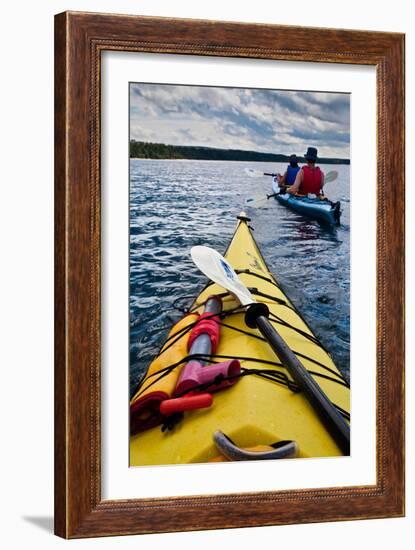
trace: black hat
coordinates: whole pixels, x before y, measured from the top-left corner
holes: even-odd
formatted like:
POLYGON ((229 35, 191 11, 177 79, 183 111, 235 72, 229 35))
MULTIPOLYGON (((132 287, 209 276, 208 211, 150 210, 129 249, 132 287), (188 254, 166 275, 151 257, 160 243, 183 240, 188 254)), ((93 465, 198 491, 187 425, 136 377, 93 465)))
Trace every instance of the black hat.
POLYGON ((289 161, 291 163, 298 163, 298 159, 296 155, 297 154, 292 154, 291 156, 290 154, 289 161))
POLYGON ((316 161, 317 159, 317 155, 318 151, 316 148, 312 147, 308 147, 307 151, 305 154, 305 159, 311 161, 316 161))

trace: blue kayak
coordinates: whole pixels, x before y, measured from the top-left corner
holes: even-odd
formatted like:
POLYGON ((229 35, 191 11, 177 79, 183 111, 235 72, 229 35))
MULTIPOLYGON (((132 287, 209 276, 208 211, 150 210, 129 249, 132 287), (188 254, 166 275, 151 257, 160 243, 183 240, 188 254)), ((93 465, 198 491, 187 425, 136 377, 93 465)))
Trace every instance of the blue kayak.
POLYGON ((282 192, 278 185, 277 178, 273 178, 273 182, 272 187, 274 195, 277 201, 285 206, 298 213, 313 219, 333 225, 339 225, 341 213, 340 206, 340 202, 333 203, 327 199, 322 199, 317 197, 301 196, 294 195, 282 192))

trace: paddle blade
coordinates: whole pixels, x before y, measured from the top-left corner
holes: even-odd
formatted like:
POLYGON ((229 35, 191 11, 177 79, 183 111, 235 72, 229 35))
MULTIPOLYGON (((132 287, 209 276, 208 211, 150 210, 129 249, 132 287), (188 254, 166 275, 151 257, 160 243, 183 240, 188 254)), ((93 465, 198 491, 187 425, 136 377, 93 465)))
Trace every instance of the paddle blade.
POLYGON ((325 175, 324 182, 327 183, 331 182, 337 179, 338 175, 338 171, 334 170, 329 172, 325 175))
POLYGON ((247 305, 256 302, 249 291, 240 280, 232 267, 223 256, 213 249, 205 246, 196 246, 191 248, 190 253, 193 261, 200 271, 206 275, 210 279, 235 295, 242 305, 247 305))

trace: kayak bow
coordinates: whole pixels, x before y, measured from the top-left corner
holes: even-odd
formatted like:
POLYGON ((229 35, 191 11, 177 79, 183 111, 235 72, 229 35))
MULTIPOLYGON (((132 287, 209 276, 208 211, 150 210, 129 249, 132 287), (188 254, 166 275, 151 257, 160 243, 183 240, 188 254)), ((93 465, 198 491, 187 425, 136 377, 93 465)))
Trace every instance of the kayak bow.
MULTIPOLYGON (((139 398, 153 390, 161 401, 172 396, 174 383, 181 375, 180 370, 189 358, 187 348, 189 334, 200 321, 206 302, 211 295, 221 296, 223 305, 220 317, 220 336, 217 347, 207 362, 216 363, 228 360, 239 361, 240 367, 231 377, 234 383, 213 394, 213 403, 207 408, 186 410, 172 427, 167 419, 161 420, 150 428, 132 435, 130 441, 130 462, 131 466, 204 462, 232 459, 252 459, 252 453, 258 452, 258 459, 290 456, 294 450, 299 457, 339 456, 343 453, 293 379, 277 359, 269 345, 257 330, 247 328, 244 320, 245 310, 235 298, 215 283, 208 283, 192 304, 189 314, 172 328, 168 339, 148 370, 147 374, 131 402, 131 412, 139 398), (163 396, 156 384, 164 383, 169 378, 163 396), (172 428, 162 431, 160 423, 172 428), (217 432, 224 434, 219 442, 217 432)), ((248 226, 248 218, 240 216, 236 230, 225 255, 226 260, 232 265, 241 280, 258 302, 266 303, 270 311, 270 321, 316 382, 345 419, 349 419, 350 392, 348 385, 334 364, 332 359, 286 296, 269 270, 248 226)), ((159 411, 160 402, 152 407, 159 411)), ((132 426, 135 420, 131 414, 132 426)))

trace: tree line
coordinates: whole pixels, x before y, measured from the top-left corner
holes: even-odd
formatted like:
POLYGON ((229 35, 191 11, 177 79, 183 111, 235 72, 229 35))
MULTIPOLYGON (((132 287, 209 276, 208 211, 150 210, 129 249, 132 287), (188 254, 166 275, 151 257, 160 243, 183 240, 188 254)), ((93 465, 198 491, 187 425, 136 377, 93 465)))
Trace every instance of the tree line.
MULTIPOLYGON (((245 161, 270 162, 287 162, 289 157, 287 155, 232 149, 224 149, 208 147, 192 146, 178 146, 132 140, 130 140, 130 158, 161 159, 180 159, 203 160, 245 161)), ((350 164, 350 159, 319 158, 319 162, 323 164, 350 164)), ((305 162, 304 157, 298 157, 299 162, 305 162)))

